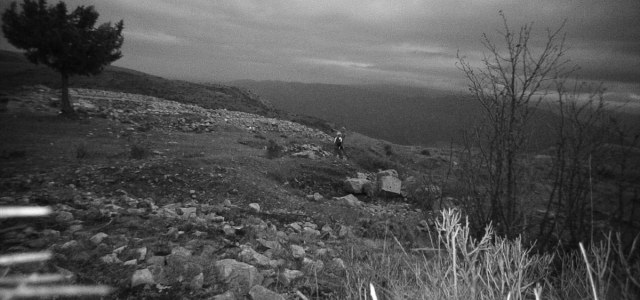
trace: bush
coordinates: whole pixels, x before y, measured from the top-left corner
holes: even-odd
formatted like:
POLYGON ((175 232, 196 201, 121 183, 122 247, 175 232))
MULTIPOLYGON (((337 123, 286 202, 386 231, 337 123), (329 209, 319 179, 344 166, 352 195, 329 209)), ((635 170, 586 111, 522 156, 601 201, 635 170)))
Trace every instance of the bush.
POLYGON ((151 151, 149 145, 145 143, 135 142, 131 145, 130 152, 131 158, 136 159, 144 159, 151 155, 151 151))
POLYGON ((88 147, 86 143, 81 143, 76 146, 76 158, 79 159, 83 159, 88 157, 89 156, 89 152, 88 147))
POLYGON ((267 155, 266 153, 267 158, 271 159, 278 158, 282 156, 283 147, 279 145, 274 141, 269 139, 268 144, 266 149, 267 151, 267 155))
POLYGON ((387 156, 391 156, 394 155, 394 151, 392 146, 389 144, 385 144, 384 149, 384 151, 387 156))

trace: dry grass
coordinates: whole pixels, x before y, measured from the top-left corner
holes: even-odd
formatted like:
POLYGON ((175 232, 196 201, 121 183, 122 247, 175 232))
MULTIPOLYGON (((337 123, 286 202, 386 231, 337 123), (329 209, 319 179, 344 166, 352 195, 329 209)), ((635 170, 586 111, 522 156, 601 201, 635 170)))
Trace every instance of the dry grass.
POLYGON ((509 241, 496 236, 491 226, 487 227, 484 236, 478 241, 469 236, 469 221, 462 222, 460 214, 451 210, 444 211, 436 226, 437 231, 434 235, 435 247, 418 249, 408 252, 401 247, 384 247, 382 252, 371 254, 367 260, 352 256, 349 264, 345 286, 345 299, 370 299, 370 283, 374 286, 377 299, 604 299, 638 299, 640 267, 637 257, 636 242, 626 251, 621 245, 620 239, 612 236, 602 243, 590 245, 583 253, 575 252, 560 257, 559 254, 535 254, 523 247, 519 239, 509 241), (554 261, 560 261, 560 270, 554 270, 554 261))

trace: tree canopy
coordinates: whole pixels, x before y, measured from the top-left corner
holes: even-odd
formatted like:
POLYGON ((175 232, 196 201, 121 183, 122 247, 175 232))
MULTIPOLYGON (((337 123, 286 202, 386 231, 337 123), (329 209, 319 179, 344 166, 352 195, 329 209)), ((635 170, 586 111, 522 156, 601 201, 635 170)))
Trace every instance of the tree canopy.
POLYGON ((21 4, 22 9, 19 13, 17 2, 13 2, 9 8, 2 14, 2 30, 9 43, 20 49, 25 50, 25 55, 28 60, 36 64, 43 64, 60 73, 62 77, 62 112, 73 112, 70 104, 68 94, 68 77, 76 75, 97 75, 108 65, 122 57, 120 49, 124 40, 122 35, 123 25, 122 20, 113 25, 109 22, 103 24, 98 27, 94 27, 99 16, 93 6, 79 6, 69 14, 66 4, 62 2, 52 6, 47 5, 46 0, 24 0, 21 4))

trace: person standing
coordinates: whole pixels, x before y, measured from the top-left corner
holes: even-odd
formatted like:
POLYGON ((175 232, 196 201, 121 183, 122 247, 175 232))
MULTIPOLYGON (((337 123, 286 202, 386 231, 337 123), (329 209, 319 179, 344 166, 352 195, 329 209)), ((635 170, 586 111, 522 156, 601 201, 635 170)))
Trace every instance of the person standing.
POLYGON ((337 157, 335 158, 347 160, 346 154, 344 151, 344 137, 342 132, 338 131, 335 138, 334 139, 334 152, 336 156, 337 157))

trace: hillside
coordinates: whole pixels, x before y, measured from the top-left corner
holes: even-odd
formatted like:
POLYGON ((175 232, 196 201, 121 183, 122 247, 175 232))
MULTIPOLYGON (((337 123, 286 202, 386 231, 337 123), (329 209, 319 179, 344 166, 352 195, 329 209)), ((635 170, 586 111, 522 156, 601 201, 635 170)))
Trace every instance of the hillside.
MULTIPOLYGON (((304 270, 293 275, 295 282, 284 286, 273 273, 261 273, 266 280, 263 285, 284 294, 293 292, 293 287, 307 293, 336 294, 342 289, 340 278, 351 246, 381 252, 379 246, 366 245, 355 236, 383 237, 386 229, 375 227, 388 222, 399 239, 416 247, 424 243, 411 233, 422 218, 422 211, 403 202, 375 200, 360 194, 357 198, 333 199, 345 195, 343 181, 360 173, 372 178, 379 168, 396 168, 405 179, 426 166, 435 170, 446 167, 448 156, 433 148, 429 157, 419 153, 425 149, 394 146, 395 156, 384 155, 386 143, 353 132, 348 138, 362 147, 349 147, 349 161, 334 160, 331 154, 331 138, 321 131, 288 121, 223 109, 208 109, 145 95, 77 88, 70 90, 80 118, 63 118, 51 104, 60 91, 41 86, 21 86, 11 94, 7 110, 0 119, 0 188, 0 205, 46 205, 53 208, 53 215, 44 219, 2 220, 0 254, 51 249, 56 258, 39 271, 56 270, 72 274, 75 283, 101 283, 116 287, 115 298, 174 297, 200 298, 223 293, 234 283, 218 277, 215 266, 199 262, 234 259, 255 265, 262 270, 304 270), (306 250, 305 260, 293 259, 288 251, 272 250, 263 266, 253 259, 264 259, 264 244, 306 250), (162 288, 149 290, 144 284, 131 286, 138 269, 153 272, 156 284, 162 288), (315 264, 326 265, 314 275, 323 282, 320 291, 313 292, 318 286, 309 282, 315 264), (190 268, 180 271, 175 264, 185 264, 187 254, 190 268), (279 147, 272 156, 267 150, 273 142, 279 147), (413 155, 411 168, 402 167, 413 155), (400 223, 391 219, 400 215, 405 217, 400 223)), ((11 269, 12 275, 29 274, 31 267, 11 269)))
MULTIPOLYGON (((320 128, 328 132, 332 131, 323 120, 306 116, 295 116, 282 111, 273 109, 273 106, 258 95, 237 87, 219 84, 200 84, 177 80, 170 80, 160 77, 129 69, 113 66, 107 66, 103 72, 96 76, 77 76, 71 77, 69 83, 70 87, 99 89, 103 90, 147 95, 213 109, 224 108, 231 110, 258 114, 264 116, 290 120, 320 128)), ((13 89, 22 85, 44 85, 51 88, 60 88, 60 75, 42 65, 35 65, 27 61, 21 53, 0 50, 0 92, 13 89)))
MULTIPOLYGON (((334 158, 329 125, 319 120, 316 127, 269 115, 278 113, 293 119, 304 117, 282 113, 237 88, 172 81, 129 70, 110 69, 104 77, 78 78, 70 92, 78 114, 70 117, 58 114, 59 90, 55 90, 54 74, 16 62, 20 57, 3 56, 1 64, 16 64, 15 70, 2 69, 2 74, 11 74, 11 85, 3 83, 7 109, 0 114, 0 263, 1 296, 11 298, 14 291, 31 292, 58 285, 104 285, 112 288, 106 299, 363 299, 372 284, 385 299, 452 299, 453 289, 468 299, 504 299, 507 293, 526 298, 542 290, 554 299, 581 299, 590 292, 589 282, 572 280, 586 277, 581 256, 562 252, 532 254, 536 226, 523 229, 523 239, 503 240, 489 232, 480 245, 470 238, 482 237, 485 224, 463 225, 461 214, 472 217, 486 207, 478 204, 463 180, 464 153, 460 149, 400 145, 347 130, 347 161, 334 158), (6 218, 6 211, 13 206, 50 207, 53 213, 39 218, 6 218), (6 257, 40 251, 52 254, 46 261, 6 264, 6 257), (34 77, 54 87, 33 85, 34 77), (181 101, 158 97, 162 92, 181 101), (46 276, 58 274, 55 284, 46 276), (218 88, 211 100, 205 95, 218 88), (458 280, 477 284, 453 284, 458 280), (126 89, 151 92, 130 93, 126 89), (460 271, 452 276, 451 267, 460 271)), ((539 176, 550 168, 548 155, 519 157, 528 170, 522 202, 527 221, 535 224, 544 214, 549 182, 539 176)), ((605 174, 609 180, 593 188, 597 228, 611 228, 615 223, 610 205, 615 183, 625 184, 624 201, 632 198, 639 185, 633 178, 617 182, 615 169, 605 174)), ((592 246, 597 259, 611 261, 611 267, 604 267, 606 275, 624 278, 640 274, 638 267, 622 268, 617 250, 603 251, 592 246)), ((612 281, 602 282, 603 290, 617 299, 635 299, 635 289, 612 281)), ((628 219, 630 236, 639 230, 636 221, 628 219)), ((629 205, 624 216, 633 216, 639 206, 629 205)))

